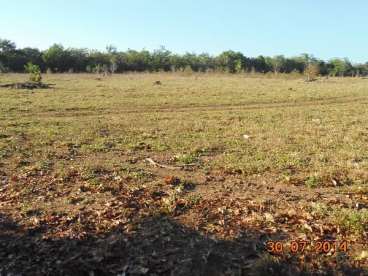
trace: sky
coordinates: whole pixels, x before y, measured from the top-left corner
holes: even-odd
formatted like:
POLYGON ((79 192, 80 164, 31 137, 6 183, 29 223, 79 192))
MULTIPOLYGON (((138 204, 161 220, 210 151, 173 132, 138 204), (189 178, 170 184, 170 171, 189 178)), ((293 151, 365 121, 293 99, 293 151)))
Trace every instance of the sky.
POLYGON ((339 1, 323 0, 192 0, 79 0, 0 0, 0 38, 12 40, 20 47, 36 47, 42 50, 47 48, 54 43, 60 43, 67 47, 89 48, 103 50, 108 45, 114 45, 120 50, 132 49, 139 50, 143 49, 153 50, 162 46, 176 53, 194 52, 199 53, 205 52, 215 55, 229 49, 242 52, 247 56, 267 55, 272 56, 280 54, 287 56, 292 56, 307 53, 326 60, 336 57, 347 57, 353 62, 368 62, 368 23, 367 19, 368 1, 364 0, 339 1))

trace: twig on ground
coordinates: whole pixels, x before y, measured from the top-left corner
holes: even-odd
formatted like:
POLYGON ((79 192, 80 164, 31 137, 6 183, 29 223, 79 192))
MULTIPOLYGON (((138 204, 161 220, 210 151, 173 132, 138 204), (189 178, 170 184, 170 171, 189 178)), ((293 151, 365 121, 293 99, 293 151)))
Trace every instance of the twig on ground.
POLYGON ((171 170, 182 169, 186 167, 193 166, 197 165, 195 164, 189 164, 178 166, 172 166, 161 164, 158 163, 154 161, 154 160, 150 158, 146 158, 145 161, 146 161, 152 165, 156 167, 159 167, 169 169, 171 170))

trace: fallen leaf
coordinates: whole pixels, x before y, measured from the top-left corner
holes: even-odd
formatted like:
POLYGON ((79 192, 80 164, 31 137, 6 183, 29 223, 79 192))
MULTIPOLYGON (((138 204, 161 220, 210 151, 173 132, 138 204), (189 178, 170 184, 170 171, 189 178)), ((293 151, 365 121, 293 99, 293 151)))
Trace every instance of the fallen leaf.
POLYGON ((273 215, 269 213, 265 213, 264 216, 267 222, 274 222, 275 221, 273 215))
POLYGON ((367 250, 363 250, 359 255, 355 257, 355 260, 361 261, 367 259, 368 261, 368 252, 367 250))
POLYGON ((308 232, 313 232, 313 230, 311 226, 306 223, 304 225, 303 223, 303 227, 302 225, 303 229, 310 231, 308 232))

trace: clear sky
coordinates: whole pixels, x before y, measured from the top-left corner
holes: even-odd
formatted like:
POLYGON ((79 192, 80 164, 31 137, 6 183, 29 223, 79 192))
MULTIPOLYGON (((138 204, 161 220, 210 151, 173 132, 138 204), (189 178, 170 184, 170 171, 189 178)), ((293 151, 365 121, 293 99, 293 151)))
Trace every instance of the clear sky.
POLYGON ((354 62, 368 61, 368 1, 364 0, 308 0, 164 0, 13 0, 0 0, 0 37, 12 40, 20 47, 30 46, 45 49, 53 43, 61 43, 67 47, 82 47, 98 49, 105 49, 106 44, 112 44, 122 51, 130 48, 139 50, 145 48, 149 50, 156 49, 161 45, 172 51, 180 53, 189 52, 217 54, 222 51, 230 49, 243 52, 247 56, 283 54, 287 56, 309 53, 324 59, 335 57, 348 57, 354 62))

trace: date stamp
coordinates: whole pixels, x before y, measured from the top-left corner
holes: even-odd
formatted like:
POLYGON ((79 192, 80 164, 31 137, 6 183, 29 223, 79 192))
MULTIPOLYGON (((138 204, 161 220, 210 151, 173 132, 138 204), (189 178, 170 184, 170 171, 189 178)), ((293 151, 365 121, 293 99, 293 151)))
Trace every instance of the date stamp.
POLYGON ((348 241, 344 240, 340 241, 332 240, 327 240, 311 241, 303 240, 281 241, 275 241, 271 240, 266 243, 266 249, 269 253, 274 254, 284 254, 288 253, 295 254, 302 254, 306 251, 312 252, 320 254, 333 254, 337 252, 346 252, 349 250, 349 246, 348 241))

